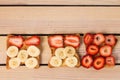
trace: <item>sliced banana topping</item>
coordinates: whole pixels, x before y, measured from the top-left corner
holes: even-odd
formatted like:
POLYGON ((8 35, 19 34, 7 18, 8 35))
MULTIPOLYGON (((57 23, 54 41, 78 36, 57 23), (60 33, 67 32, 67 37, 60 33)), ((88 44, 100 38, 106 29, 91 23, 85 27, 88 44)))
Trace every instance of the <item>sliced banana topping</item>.
POLYGON ((66 46, 68 47, 65 47, 64 52, 67 56, 68 57, 74 56, 76 52, 75 50, 76 49, 70 46, 66 46))
POLYGON ((30 56, 35 57, 39 56, 40 55, 40 51, 39 48, 38 48, 35 46, 31 46, 29 47, 28 47, 27 51, 30 56))
POLYGON ((50 64, 55 67, 60 67, 62 64, 62 60, 59 58, 55 56, 53 56, 50 61, 50 64))
POLYGON ((15 46, 10 46, 7 50, 7 56, 11 57, 12 58, 16 56, 17 56, 18 52, 18 48, 15 46))
POLYGON ((64 48, 57 48, 55 52, 55 56, 61 59, 65 59, 66 58, 66 54, 64 52, 64 48))
POLYGON ((38 62, 36 58, 30 58, 25 61, 25 66, 31 69, 35 68, 38 64, 38 62))
POLYGON ((77 65, 78 61, 76 57, 68 57, 67 59, 66 57, 65 64, 69 67, 75 67, 77 65))
POLYGON ((28 52, 25 50, 20 50, 17 57, 19 58, 21 62, 25 62, 27 60, 28 56, 28 52))
POLYGON ((20 65, 20 60, 17 58, 11 58, 9 61, 9 67, 13 69, 19 67, 20 65))

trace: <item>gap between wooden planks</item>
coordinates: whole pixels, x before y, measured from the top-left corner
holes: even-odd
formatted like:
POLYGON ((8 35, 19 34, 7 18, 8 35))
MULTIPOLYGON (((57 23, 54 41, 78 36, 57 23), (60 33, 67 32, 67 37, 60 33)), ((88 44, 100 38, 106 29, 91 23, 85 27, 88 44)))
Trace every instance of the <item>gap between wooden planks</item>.
MULTIPOLYGON (((42 49, 41 50, 41 64, 44 64, 42 65, 46 64, 45 67, 47 65, 49 60, 51 56, 51 52, 50 48, 48 44, 48 37, 46 36, 40 36, 41 38, 42 49)), ((0 64, 6 64, 6 40, 7 36, 0 36, 0 64)), ((113 50, 113 55, 115 56, 116 60, 116 64, 120 64, 120 53, 119 55, 120 51, 120 36, 116 36, 118 40, 118 41, 114 49, 113 50)), ((85 46, 82 39, 83 39, 81 35, 81 42, 82 40, 81 45, 79 49, 79 55, 82 56, 86 54, 86 51, 85 46)))

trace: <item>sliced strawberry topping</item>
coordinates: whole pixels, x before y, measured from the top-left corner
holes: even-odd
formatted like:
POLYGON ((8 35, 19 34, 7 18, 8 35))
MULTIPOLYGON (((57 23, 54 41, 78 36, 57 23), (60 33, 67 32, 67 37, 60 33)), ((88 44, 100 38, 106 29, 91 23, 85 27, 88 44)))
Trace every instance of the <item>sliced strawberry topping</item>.
POLYGON ((100 57, 95 58, 94 62, 93 63, 93 67, 98 70, 103 68, 105 64, 105 59, 104 58, 100 56, 100 57))
POLYGON ((104 35, 100 33, 99 33, 95 35, 94 34, 94 38, 93 43, 97 45, 102 45, 100 44, 104 43, 105 39, 104 35))
POLYGON ((110 66, 114 66, 115 64, 115 60, 114 56, 108 56, 110 57, 106 57, 106 65, 110 66))
POLYGON ((114 46, 116 44, 117 40, 115 36, 113 35, 109 35, 105 37, 105 43, 108 45, 114 46))
POLYGON ((90 45, 88 46, 86 52, 87 50, 87 54, 94 55, 96 55, 98 52, 99 51, 98 46, 94 45, 90 45))
POLYGON ((51 47, 58 48, 63 47, 63 36, 61 35, 52 35, 54 36, 49 36, 48 38, 48 42, 51 47))
POLYGON ((23 37, 21 36, 12 36, 8 38, 8 44, 11 45, 15 46, 19 48, 21 48, 23 44, 23 37))
POLYGON ((80 46, 80 37, 77 35, 66 35, 64 39, 64 44, 68 46, 72 46, 76 48, 80 46))
POLYGON ((40 45, 40 37, 38 36, 32 36, 28 38, 27 38, 24 43, 27 45, 40 45))
POLYGON ((88 55, 84 55, 86 56, 83 56, 82 61, 81 63, 83 67, 88 68, 90 68, 92 66, 93 60, 92 56, 88 55))
POLYGON ((110 56, 112 53, 112 47, 109 45, 104 45, 106 46, 102 46, 100 49, 100 55, 104 57, 110 56))
POLYGON ((84 39, 84 43, 87 45, 91 44, 93 41, 93 34, 87 33, 86 35, 85 33, 84 39))

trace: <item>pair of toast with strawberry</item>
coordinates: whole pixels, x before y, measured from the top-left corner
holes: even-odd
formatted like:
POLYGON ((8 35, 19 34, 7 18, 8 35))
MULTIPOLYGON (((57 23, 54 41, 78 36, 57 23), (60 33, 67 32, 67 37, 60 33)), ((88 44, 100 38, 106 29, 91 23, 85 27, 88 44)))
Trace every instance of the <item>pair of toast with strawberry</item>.
POLYGON ((25 37, 22 36, 8 35, 7 44, 7 50, 6 54, 7 52, 7 56, 6 65, 7 69, 11 69, 9 68, 13 69, 19 67, 20 65, 24 65, 28 68, 39 68, 40 58, 40 37, 38 36, 31 36, 27 37, 23 36, 25 37))

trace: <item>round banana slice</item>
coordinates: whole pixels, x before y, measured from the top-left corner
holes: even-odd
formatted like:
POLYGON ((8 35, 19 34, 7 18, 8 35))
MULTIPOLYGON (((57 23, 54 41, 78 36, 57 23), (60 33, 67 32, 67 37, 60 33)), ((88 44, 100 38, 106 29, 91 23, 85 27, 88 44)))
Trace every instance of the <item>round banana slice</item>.
POLYGON ((50 64, 55 67, 60 67, 62 64, 62 60, 59 58, 55 56, 53 56, 50 60, 50 64))
POLYGON ((20 60, 17 58, 11 58, 9 61, 9 67, 13 69, 14 69, 20 66, 20 60))
POLYGON ((33 57, 36 57, 40 55, 40 50, 35 46, 29 46, 27 50, 28 54, 33 57))
POLYGON ((15 46, 10 46, 7 50, 7 56, 11 57, 12 58, 16 56, 17 56, 18 52, 18 48, 15 46))
POLYGON ((64 52, 64 48, 57 48, 55 52, 55 56, 59 57, 61 59, 65 59, 66 58, 66 54, 64 52))
POLYGON ((17 57, 19 58, 21 62, 25 62, 27 60, 28 56, 28 54, 26 50, 20 50, 17 57))
POLYGON ((70 46, 66 46, 68 47, 65 47, 64 52, 67 56, 68 57, 74 56, 76 51, 74 50, 76 49, 70 46))
POLYGON ((36 58, 30 58, 25 61, 25 66, 31 69, 35 68, 38 64, 38 62, 36 58))
POLYGON ((75 67, 77 65, 78 61, 76 57, 68 57, 67 59, 66 57, 65 64, 69 67, 75 67))

